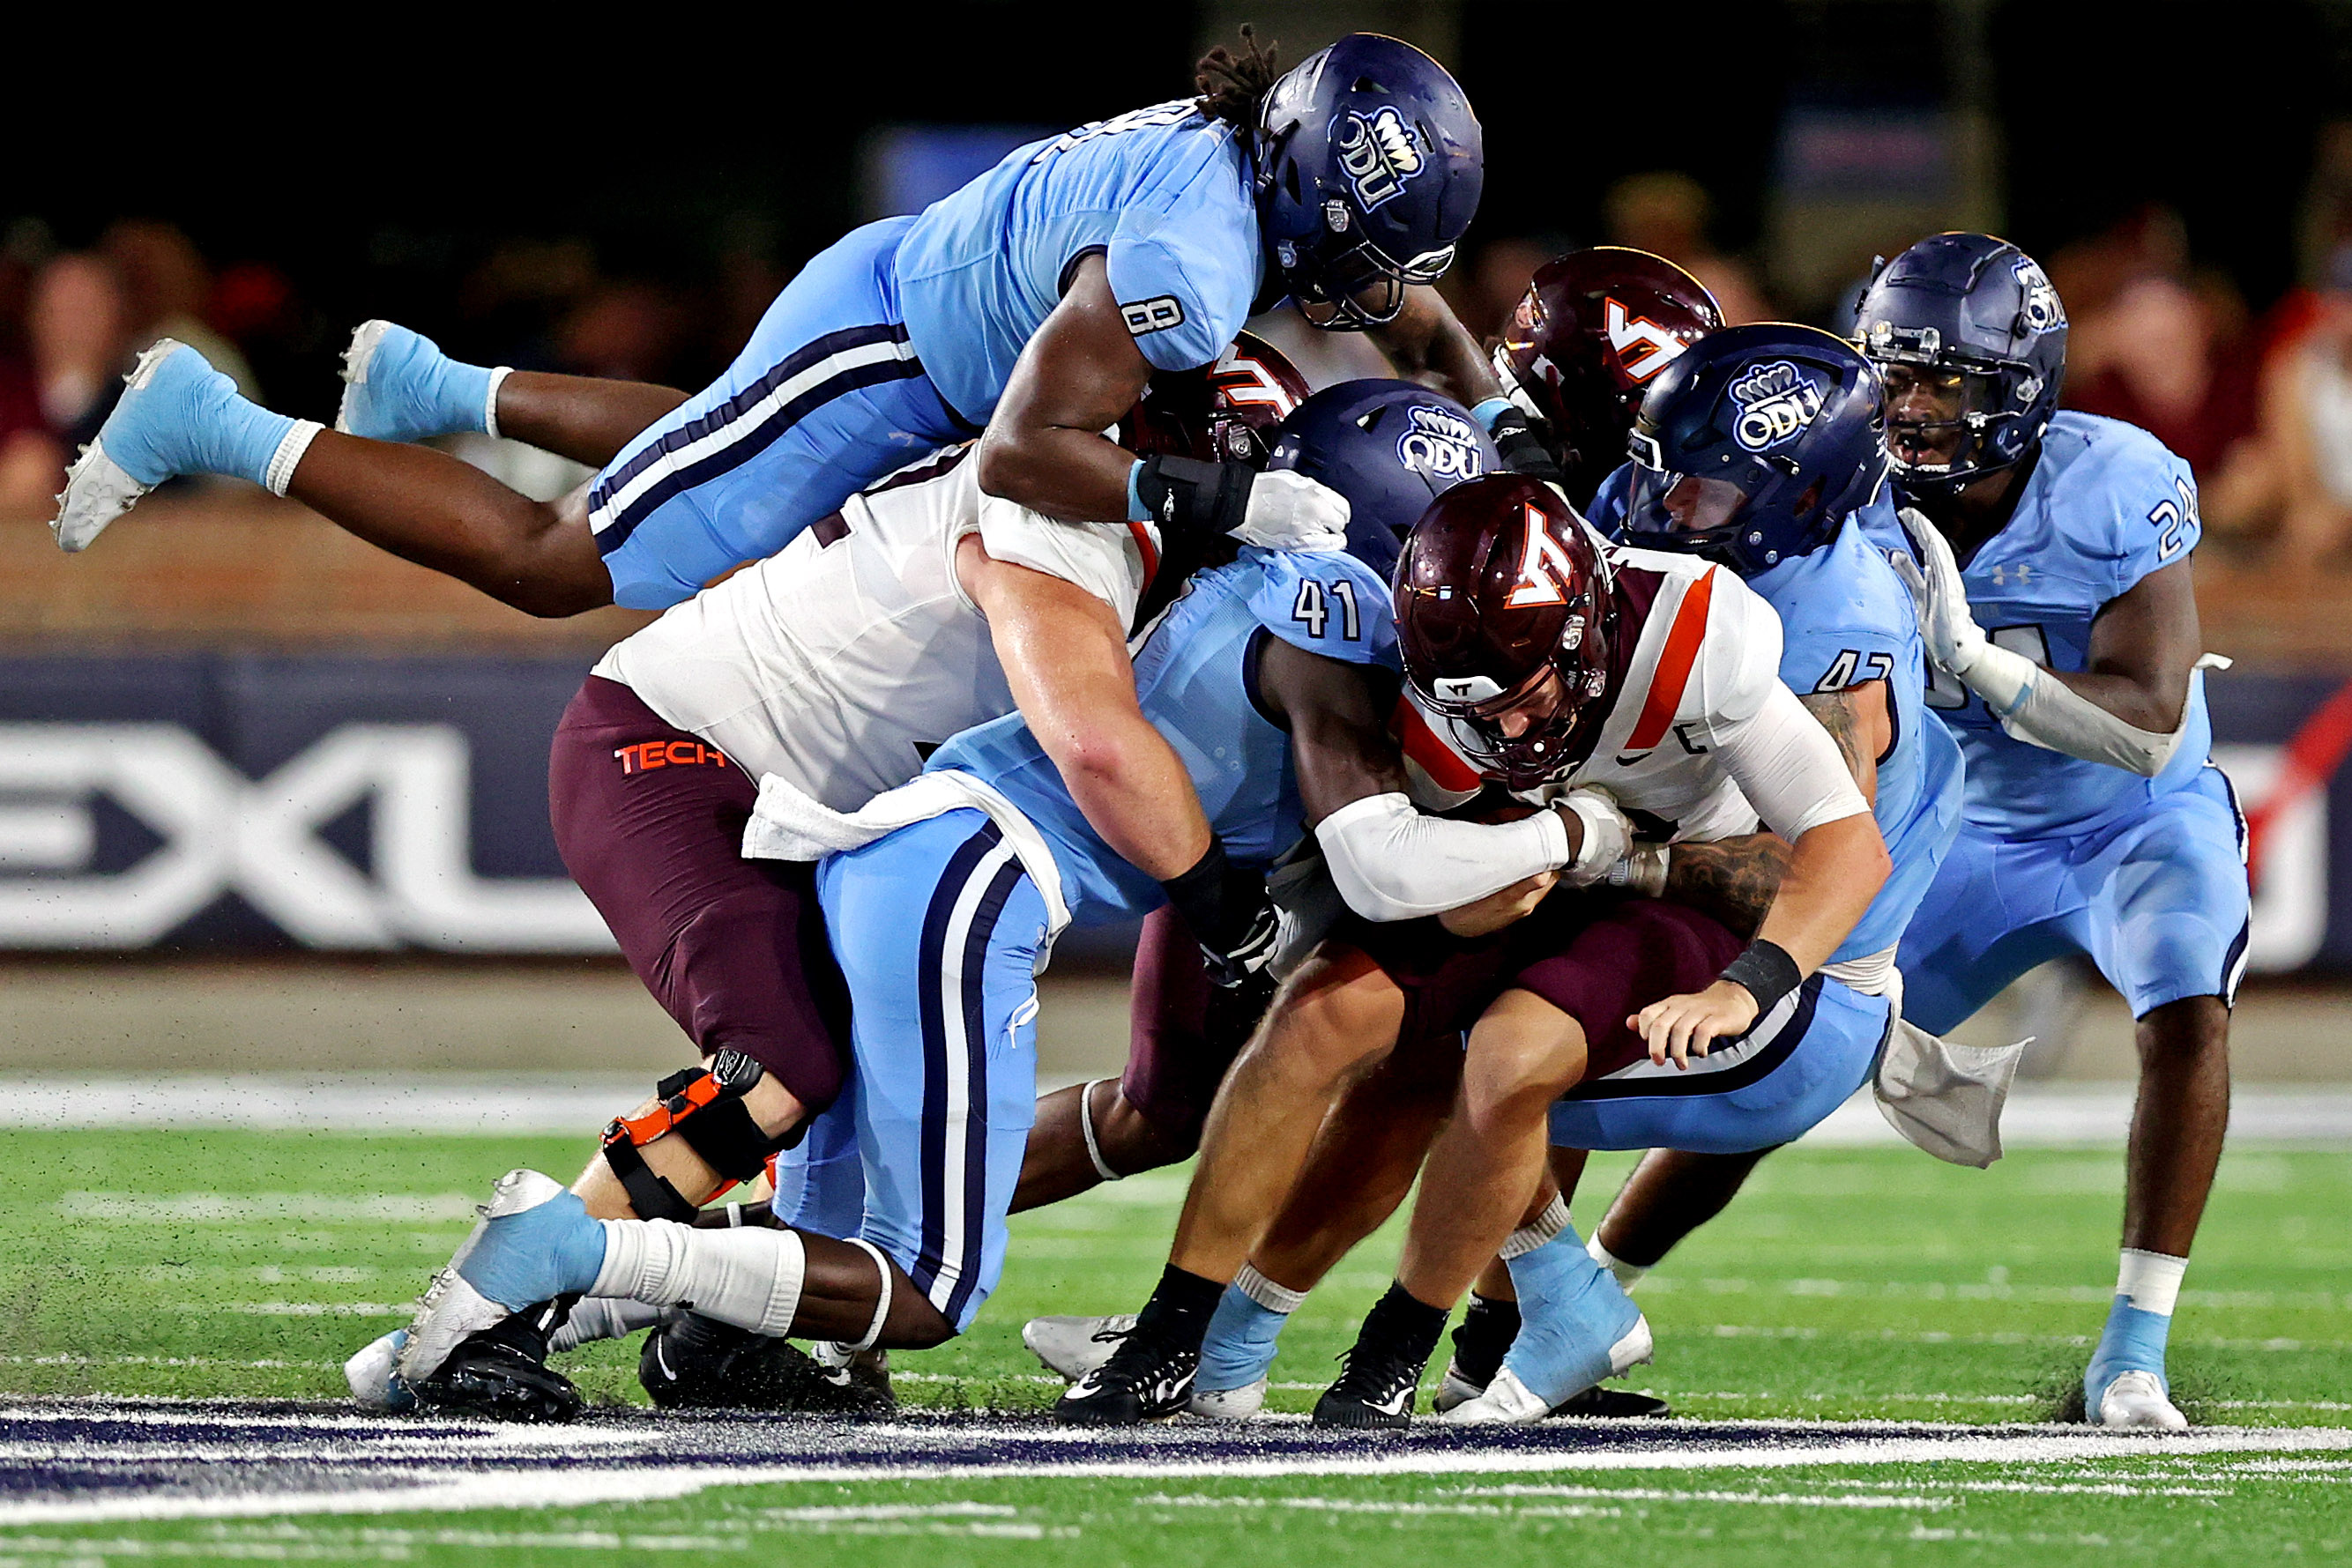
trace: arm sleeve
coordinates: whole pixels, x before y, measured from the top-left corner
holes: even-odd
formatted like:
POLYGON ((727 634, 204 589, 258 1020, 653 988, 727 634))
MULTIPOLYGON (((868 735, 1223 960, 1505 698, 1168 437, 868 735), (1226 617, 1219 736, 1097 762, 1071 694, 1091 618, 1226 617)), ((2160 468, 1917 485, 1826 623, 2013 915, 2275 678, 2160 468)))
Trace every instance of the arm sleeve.
POLYGON ((1716 733, 1718 757, 1767 827, 1791 842, 1815 826, 1870 811, 1832 737, 1784 685, 1775 681, 1759 708, 1749 718, 1716 733))
POLYGON ((1557 812, 1546 810, 1514 822, 1482 825, 1420 814, 1404 793, 1395 792, 1360 799, 1326 818, 1315 831, 1335 883, 1350 909, 1369 921, 1391 922, 1445 913, 1534 875, 1564 866, 1570 859, 1566 830, 1557 812))
POLYGON ((991 557, 1010 562, 1071 582, 1110 606, 1123 626, 1132 622, 1141 586, 1140 560, 1130 542, 1127 526, 1063 523, 1009 501, 982 494, 980 499, 980 536, 991 557))

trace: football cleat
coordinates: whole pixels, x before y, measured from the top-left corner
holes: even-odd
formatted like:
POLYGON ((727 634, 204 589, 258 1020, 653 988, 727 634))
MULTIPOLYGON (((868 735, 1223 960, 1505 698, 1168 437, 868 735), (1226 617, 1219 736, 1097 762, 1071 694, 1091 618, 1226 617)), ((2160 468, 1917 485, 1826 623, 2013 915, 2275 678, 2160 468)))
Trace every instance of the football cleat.
POLYGON ((898 1408, 887 1380, 887 1363, 846 1355, 830 1366, 779 1338, 766 1336, 688 1312, 672 1314, 646 1338, 640 1359, 639 1380, 657 1407, 692 1409, 732 1408, 827 1416, 882 1416, 898 1408))
POLYGON ((192 434, 223 398, 236 399, 236 384, 188 346, 166 337, 142 352, 125 379, 125 390, 96 437, 69 466, 51 527, 58 547, 68 552, 81 551, 141 497, 177 474, 203 471, 187 450, 192 434))
POLYGON ((379 1337, 349 1358, 343 1367, 353 1398, 364 1407, 400 1414, 415 1408, 416 1397, 396 1369, 397 1354, 408 1337, 406 1329, 401 1329, 379 1337))
POLYGON ((2101 1395, 2097 1406, 2097 1421, 2105 1427, 2115 1429, 2180 1431, 2189 1427, 2185 1415, 2170 1401, 2166 1385, 2157 1374, 2143 1370, 2128 1370, 2116 1375, 2101 1395))
POLYGON ((1354 1428, 1400 1428, 1411 1425, 1415 1396, 1426 1363, 1396 1347, 1372 1345, 1360 1339, 1345 1354, 1341 1375, 1319 1396, 1310 1417, 1314 1425, 1354 1428))
POLYGON ((1553 1417, 1619 1419, 1664 1418, 1673 1413, 1667 1401, 1645 1392, 1596 1386, 1572 1396, 1551 1411, 1553 1417))
POLYGON ((1432 1407, 1440 1414, 1479 1396, 1499 1368, 1520 1326, 1520 1317, 1516 1301, 1486 1297, 1473 1292, 1462 1322, 1451 1333, 1454 1348, 1432 1407))
POLYGON ((345 385, 334 428, 340 432, 372 439, 404 443, 486 429, 489 371, 450 360, 430 339, 390 321, 374 319, 357 327, 342 357, 341 377, 345 385))
POLYGON ((1235 1421, 1254 1419, 1261 1411, 1270 1385, 1266 1378, 1261 1377, 1241 1387, 1213 1390, 1194 1387, 1186 1407, 1189 1414, 1208 1419, 1235 1421))
POLYGON ((1129 1425, 1171 1418, 1187 1410, 1198 1365, 1198 1352, 1156 1333, 1136 1330, 1124 1334, 1105 1364, 1083 1375, 1066 1389, 1054 1407, 1055 1418, 1069 1425, 1129 1425))
POLYGON ((583 1295, 592 1286, 603 1262, 605 1242, 601 1223, 588 1217, 581 1200, 548 1176, 519 1168, 500 1179, 472 1233, 428 1289, 397 1357, 397 1372, 425 1398, 425 1385, 458 1345, 517 1313, 561 1297, 583 1295))
MULTIPOLYGON (((1605 1356, 1580 1363, 1575 1370, 1564 1373, 1564 1380, 1575 1385, 1563 1393, 1538 1392, 1522 1380, 1510 1359, 1479 1396, 1464 1402, 1444 1413, 1439 1419, 1453 1424, 1531 1424, 1553 1414, 1574 1414, 1565 1407, 1584 1394, 1610 1394, 1593 1387, 1603 1377, 1616 1375, 1653 1358, 1654 1342, 1646 1319, 1637 1312, 1632 1327, 1608 1347, 1605 1356), (1574 1382, 1590 1370, 1593 1375, 1580 1383, 1574 1382)), ((1553 1378, 1561 1378, 1566 1362, 1554 1360, 1546 1368, 1553 1378)), ((1631 1411, 1627 1414, 1664 1413, 1663 1403, 1656 1412, 1631 1411)), ((1646 1399, 1651 1396, 1627 1395, 1622 1398, 1646 1399)))
POLYGON ((494 1325, 470 1335, 443 1357, 431 1375, 411 1380, 417 1403, 430 1409, 472 1413, 509 1421, 561 1422, 572 1420, 585 1408, 586 1401, 567 1379, 546 1365, 549 1337, 562 1322, 571 1299, 565 1296, 509 1313, 494 1325))
POLYGON ((1071 1316, 1045 1316, 1028 1320, 1022 1331, 1023 1343, 1048 1370, 1073 1383, 1104 1364, 1137 1322, 1135 1313, 1095 1317, 1071 1316))

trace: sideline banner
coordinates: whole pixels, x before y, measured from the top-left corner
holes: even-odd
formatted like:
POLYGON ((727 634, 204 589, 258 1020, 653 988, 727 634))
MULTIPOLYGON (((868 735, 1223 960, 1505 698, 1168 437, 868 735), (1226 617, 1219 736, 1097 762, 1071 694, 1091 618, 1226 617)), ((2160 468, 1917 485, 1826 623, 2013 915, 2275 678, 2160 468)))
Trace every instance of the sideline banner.
MULTIPOLYGON (((57 950, 315 948, 567 955, 613 951, 602 919, 565 877, 546 821, 545 765, 551 731, 586 670, 583 660, 459 656, 198 654, 0 657, 0 948, 57 950)), ((2232 779, 2246 810, 2262 821, 2252 959, 2256 972, 2352 968, 2352 791, 2328 782, 2344 747, 2328 744, 2329 702, 2345 685, 2337 677, 2229 672, 2207 677, 2218 760, 2232 779)))

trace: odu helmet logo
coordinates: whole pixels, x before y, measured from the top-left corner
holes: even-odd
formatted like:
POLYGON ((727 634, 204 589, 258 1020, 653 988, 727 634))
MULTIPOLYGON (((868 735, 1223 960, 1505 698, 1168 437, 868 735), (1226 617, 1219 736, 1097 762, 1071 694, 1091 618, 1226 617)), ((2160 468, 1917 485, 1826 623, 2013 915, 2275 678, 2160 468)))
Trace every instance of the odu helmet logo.
POLYGON ((1734 431, 1740 444, 1748 451, 1759 453, 1790 439, 1806 428, 1820 413, 1822 400, 1820 388, 1790 361, 1783 360, 1755 366, 1732 383, 1729 393, 1741 407, 1734 431))
POLYGON ((1334 144, 1339 155, 1340 165, 1360 208, 1367 214, 1400 194, 1405 183, 1421 172, 1424 162, 1416 133, 1393 107, 1382 107, 1368 117, 1353 110, 1342 116, 1334 129, 1334 144))
POLYGON ((2019 256, 2013 264, 2013 275, 2022 294, 2018 322, 2024 331, 2035 336, 2066 325, 2063 309, 2054 287, 2040 267, 2029 257, 2019 256))
POLYGON ((1411 425, 1398 441, 1399 456, 1407 467, 1449 484, 1480 476, 1484 468, 1472 423, 1458 414, 1433 405, 1415 405, 1409 410, 1411 425))

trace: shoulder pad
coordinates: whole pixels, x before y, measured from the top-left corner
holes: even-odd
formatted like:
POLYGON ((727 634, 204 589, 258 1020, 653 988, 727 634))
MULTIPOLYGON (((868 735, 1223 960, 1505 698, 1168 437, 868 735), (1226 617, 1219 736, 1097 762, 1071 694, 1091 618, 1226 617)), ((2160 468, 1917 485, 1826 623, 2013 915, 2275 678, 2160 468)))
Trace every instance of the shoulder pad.
POLYGON ((1250 609, 1261 624, 1280 638, 1304 650, 1344 662, 1400 668, 1389 585, 1366 565, 1347 553, 1310 553, 1245 549, 1260 569, 1261 583, 1250 595, 1250 609))

